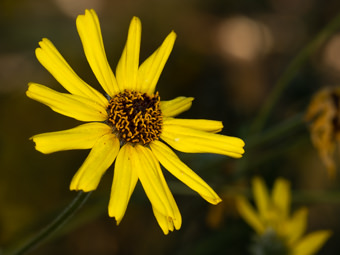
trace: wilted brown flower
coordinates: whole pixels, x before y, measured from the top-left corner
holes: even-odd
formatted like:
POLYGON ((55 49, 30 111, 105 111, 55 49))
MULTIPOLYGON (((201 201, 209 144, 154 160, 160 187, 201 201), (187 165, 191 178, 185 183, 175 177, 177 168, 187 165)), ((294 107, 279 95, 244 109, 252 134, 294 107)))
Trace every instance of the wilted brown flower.
POLYGON ((340 141, 340 87, 327 87, 327 88, 320 90, 313 98, 309 106, 305 117, 306 121, 310 122, 310 130, 312 143, 317 149, 322 160, 326 167, 330 177, 335 177, 336 171, 336 166, 334 158, 334 155, 337 145, 340 141))

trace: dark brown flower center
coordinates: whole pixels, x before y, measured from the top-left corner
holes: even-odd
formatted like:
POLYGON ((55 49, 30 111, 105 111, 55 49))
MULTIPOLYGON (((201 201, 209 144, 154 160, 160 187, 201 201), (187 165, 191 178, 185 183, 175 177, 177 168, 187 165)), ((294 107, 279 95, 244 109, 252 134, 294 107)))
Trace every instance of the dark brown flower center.
POLYGON ((140 143, 144 145, 148 144, 153 141, 158 139, 161 133, 162 125, 162 114, 160 108, 160 98, 158 93, 151 95, 134 91, 126 90, 118 94, 111 98, 108 108, 108 114, 109 116, 108 121, 117 133, 120 139, 126 142, 136 143, 140 143))

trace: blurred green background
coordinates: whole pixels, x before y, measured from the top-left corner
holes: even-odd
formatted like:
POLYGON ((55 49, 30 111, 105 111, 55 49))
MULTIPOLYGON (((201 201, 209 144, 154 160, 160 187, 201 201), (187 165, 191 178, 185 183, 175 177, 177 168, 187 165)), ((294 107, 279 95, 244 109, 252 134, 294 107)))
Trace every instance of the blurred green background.
MULTIPOLYGON (((105 48, 111 66, 114 70, 124 46, 130 20, 134 15, 140 17, 143 25, 141 55, 142 61, 155 50, 170 31, 174 30, 179 36, 157 87, 163 100, 168 100, 178 96, 195 96, 191 110, 179 116, 185 118, 201 118, 222 120, 225 127, 222 133, 243 138, 247 144, 244 159, 236 160, 216 155, 178 154, 224 198, 224 203, 214 208, 169 175, 165 174, 183 217, 183 227, 165 237, 153 216, 150 204, 141 187, 137 186, 124 218, 119 227, 106 215, 113 169, 109 169, 96 190, 85 205, 51 240, 35 250, 31 254, 246 254, 253 232, 237 214, 232 197, 239 192, 249 191, 249 179, 255 175, 262 175, 271 186, 275 177, 282 176, 292 181, 294 199, 293 208, 306 204, 310 210, 308 231, 331 228, 335 233, 318 254, 339 254, 340 206, 339 176, 331 181, 311 144, 306 126, 301 122, 267 140, 255 139, 249 128, 272 90, 275 83, 298 52, 340 12, 340 2, 336 0, 321 1, 317 0, 139 0, 115 1, 101 0, 0 0, 0 212, 0 247, 9 246, 44 227, 77 195, 68 189, 72 177, 87 155, 89 151, 70 151, 44 155, 36 151, 30 137, 35 134, 66 129, 76 126, 79 122, 56 113, 45 106, 27 98, 25 92, 28 82, 33 81, 63 91, 61 87, 35 58, 34 51, 42 37, 49 38, 81 78, 93 86, 100 89, 86 61, 76 29, 75 18, 87 8, 94 8, 100 18, 105 48)), ((327 85, 340 85, 340 33, 334 33, 309 59, 299 70, 280 97, 263 129, 271 130, 304 113, 313 93, 327 85)))

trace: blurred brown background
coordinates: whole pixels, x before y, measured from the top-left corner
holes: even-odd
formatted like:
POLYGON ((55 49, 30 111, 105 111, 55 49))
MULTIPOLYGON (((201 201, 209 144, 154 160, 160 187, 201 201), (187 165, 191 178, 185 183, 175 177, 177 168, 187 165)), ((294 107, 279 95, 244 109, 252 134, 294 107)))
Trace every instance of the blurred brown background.
MULTIPOLYGON (((37 61, 33 52, 42 38, 47 36, 51 40, 80 77, 96 88, 100 89, 86 61, 76 29, 75 18, 87 8, 95 8, 101 22, 104 43, 109 61, 114 71, 125 43, 129 22, 133 15, 140 17, 143 25, 141 55, 142 61, 155 50, 170 31, 174 30, 178 35, 175 46, 157 87, 164 101, 181 95, 195 97, 192 109, 180 117, 223 120, 225 128, 221 133, 249 139, 248 129, 279 77, 296 54, 335 16, 340 12, 340 2, 336 0, 225 0, 135 0, 120 1, 116 0, 0 0, 0 240, 0 247, 11 244, 13 240, 20 239, 42 228, 74 198, 75 194, 68 189, 72 177, 87 155, 88 151, 70 151, 44 155, 36 151, 29 137, 39 133, 66 129, 76 126, 79 122, 57 114, 43 105, 28 99, 25 94, 28 82, 34 81, 62 91, 61 87, 37 61)), ((32 252, 34 254, 246 254, 252 231, 236 214, 232 202, 226 205, 225 219, 213 227, 206 222, 209 205, 171 177, 167 176, 183 216, 183 227, 179 230, 164 237, 153 216, 151 208, 141 187, 137 187, 124 218, 119 227, 106 213, 112 176, 112 167, 102 180, 99 188, 90 198, 87 204, 49 242, 32 252)), ((310 202, 303 199, 297 200, 295 205, 310 205, 310 230, 331 228, 335 233, 319 254, 339 254, 337 240, 339 236, 339 178, 330 181, 325 170, 309 140, 307 129, 303 127, 272 142, 251 150, 240 161, 213 155, 181 155, 182 159, 198 173, 221 194, 225 188, 246 187, 247 180, 255 174, 265 176, 270 184, 278 176, 283 176, 292 181, 294 190, 334 191, 334 196, 325 201, 310 202)), ((340 31, 332 36, 301 69, 282 95, 267 124, 267 129, 294 115, 304 111, 314 92, 326 85, 340 85, 340 31)))

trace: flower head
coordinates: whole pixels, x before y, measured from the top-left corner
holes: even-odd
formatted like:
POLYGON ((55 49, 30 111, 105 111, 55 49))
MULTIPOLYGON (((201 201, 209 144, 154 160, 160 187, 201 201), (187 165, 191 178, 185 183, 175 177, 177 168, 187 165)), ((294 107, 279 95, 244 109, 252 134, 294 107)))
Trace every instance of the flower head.
POLYGON ((269 194, 263 179, 255 177, 252 182, 255 203, 259 212, 256 212, 247 200, 243 197, 237 197, 237 205, 239 212, 246 222, 256 231, 257 235, 254 254, 274 254, 297 255, 308 255, 315 254, 321 248, 324 243, 332 233, 328 230, 315 231, 303 237, 307 224, 308 210, 305 208, 298 209, 291 217, 290 212, 290 203, 291 199, 290 184, 286 179, 279 178, 275 181, 271 197, 269 194), (260 249, 266 251, 270 250, 271 253, 255 253, 260 249))
POLYGON ((322 160, 328 171, 329 176, 335 177, 336 173, 336 169, 334 159, 334 155, 336 146, 340 141, 340 87, 335 87, 333 88, 325 88, 317 93, 312 100, 307 110, 306 117, 305 115, 306 120, 310 122, 310 130, 312 143, 317 149, 322 160))
POLYGON ((107 95, 106 97, 83 81, 73 70, 54 46, 48 39, 43 39, 36 50, 36 55, 39 61, 69 93, 61 93, 36 83, 30 83, 26 95, 48 106, 56 112, 81 121, 89 122, 68 130, 46 133, 33 136, 37 151, 44 153, 75 149, 91 149, 90 153, 73 178, 70 185, 71 190, 91 191, 96 189, 103 174, 114 163, 114 174, 108 211, 110 216, 115 218, 118 225, 124 216, 129 200, 139 179, 151 203, 155 217, 165 234, 181 227, 181 215, 163 175, 160 164, 181 181, 200 194, 204 199, 213 204, 220 203, 220 198, 204 181, 179 159, 169 146, 183 152, 194 153, 202 152, 222 154, 237 158, 242 157, 244 143, 242 139, 215 134, 223 128, 221 121, 180 119, 174 117, 190 108, 193 98, 180 97, 167 101, 161 101, 158 93, 155 88, 161 73, 174 45, 176 35, 173 31, 167 36, 162 45, 139 66, 139 53, 141 37, 141 22, 137 17, 133 17, 129 29, 126 44, 114 75, 108 63, 105 52, 98 18, 94 10, 86 10, 84 15, 79 15, 76 24, 88 62, 94 74, 107 95))

